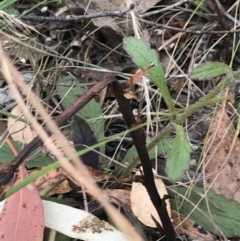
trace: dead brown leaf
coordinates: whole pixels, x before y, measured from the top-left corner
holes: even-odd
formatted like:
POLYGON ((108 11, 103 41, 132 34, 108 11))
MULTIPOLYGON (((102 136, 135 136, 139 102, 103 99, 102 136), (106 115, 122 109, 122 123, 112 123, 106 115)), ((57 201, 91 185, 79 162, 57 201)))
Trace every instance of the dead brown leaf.
MULTIPOLYGON (((145 187, 142 183, 138 182, 133 182, 132 184, 132 188, 130 197, 131 203, 131 209, 135 216, 143 223, 147 226, 152 227, 156 227, 156 224, 152 217, 153 216, 155 220, 157 220, 158 223, 162 224, 160 219, 154 206, 153 205, 151 200, 145 187)), ((155 183, 159 194, 161 198, 168 194, 166 187, 162 180, 159 178, 155 178, 155 183)), ((165 202, 169 217, 171 218, 171 211, 170 202, 168 198, 165 202)), ((140 171, 139 171, 135 174, 141 176, 140 171)))
MULTIPOLYGON (((61 168, 57 168, 53 170, 42 176, 35 181, 35 184, 39 191, 40 192, 44 191, 43 190, 51 185, 53 185, 59 183, 59 185, 54 188, 48 195, 49 196, 56 194, 62 194, 70 192, 72 189, 69 185, 68 181, 67 180, 61 181, 67 177, 65 177, 65 173, 61 168)), ((36 173, 38 171, 32 171, 30 174, 36 173)))
POLYGON ((188 239, 191 240, 199 240, 210 241, 214 240, 214 239, 213 235, 205 230, 201 229, 199 229, 196 223, 190 219, 184 219, 186 218, 182 215, 173 210, 172 211, 172 216, 173 224, 174 228, 178 234, 183 234, 187 235, 188 239))
POLYGON ((127 99, 134 99, 139 102, 140 101, 138 97, 136 96, 137 95, 132 92, 132 91, 128 91, 130 92, 124 93, 124 97, 127 99))
POLYGON ((142 70, 137 71, 127 82, 126 84, 130 87, 137 83, 146 73, 147 72, 155 65, 153 64, 150 65, 144 69, 142 70))
POLYGON ((178 78, 175 80, 173 90, 178 93, 183 87, 186 81, 186 78, 182 77, 180 78, 178 78))
MULTIPOLYGON (((35 133, 28 124, 25 123, 9 117, 8 120, 8 130, 11 135, 11 136, 14 141, 18 141, 23 143, 27 143, 27 144, 33 140, 36 135, 35 133)), ((18 105, 14 107, 14 109, 10 113, 23 119, 23 114, 19 105, 18 105)))
POLYGON ((231 152, 231 148, 235 132, 235 128, 227 114, 224 110, 219 110, 216 115, 210 130, 210 133, 206 147, 206 156, 204 159, 204 167, 206 178, 206 186, 212 188, 217 194, 221 194, 227 198, 232 199, 240 203, 240 194, 239 190, 240 184, 240 159, 239 155, 240 151, 240 140, 237 139, 233 148, 231 152))
MULTIPOLYGON (((130 192, 129 190, 117 189, 108 189, 103 192, 106 193, 107 196, 111 196, 116 198, 122 201, 122 202, 126 207, 127 209, 131 210, 130 197, 130 192)), ((118 205, 119 203, 113 198, 109 197, 109 201, 118 205)))
MULTIPOLYGON (((59 185, 54 188, 48 195, 49 196, 56 194, 62 194, 70 192, 72 189, 67 180, 62 181, 63 179, 68 178, 75 183, 76 187, 77 186, 79 185, 67 175, 67 173, 60 168, 57 168, 53 170, 42 176, 35 181, 35 184, 40 192, 51 185, 59 183, 59 185)), ((89 171, 91 174, 93 179, 97 182, 99 182, 105 180, 109 178, 109 174, 106 173, 101 171, 98 171, 90 167, 86 166, 86 167, 89 171)), ((37 172, 36 170, 31 172, 31 174, 37 172)))

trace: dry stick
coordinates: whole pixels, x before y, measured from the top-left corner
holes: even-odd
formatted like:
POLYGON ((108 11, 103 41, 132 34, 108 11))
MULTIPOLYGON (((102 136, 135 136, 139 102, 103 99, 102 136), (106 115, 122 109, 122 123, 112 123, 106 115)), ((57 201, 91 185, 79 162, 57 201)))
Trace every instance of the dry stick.
MULTIPOLYGON (((55 120, 58 126, 62 125, 67 121, 82 108, 100 91, 110 83, 114 80, 114 76, 110 76, 95 85, 78 98, 78 100, 67 109, 60 114, 55 120)), ((17 170, 21 164, 27 157, 32 151, 42 144, 42 139, 38 136, 37 136, 20 152, 18 154, 13 160, 11 163, 12 168, 10 172, 6 173, 0 181, 0 186, 3 186, 7 184, 10 180, 12 176, 17 170)), ((47 130, 45 130, 49 133, 51 133, 51 131, 47 130)))
MULTIPOLYGON (((219 22, 222 30, 227 30, 227 29, 226 25, 224 21, 222 12, 216 0, 212 0, 214 9, 217 13, 218 19, 219 22)), ((225 48, 224 46, 225 58, 225 63, 229 64, 230 60, 230 52, 228 47, 229 43, 227 38, 229 37, 227 36, 226 35, 223 39, 223 41, 225 48)))
MULTIPOLYGON (((126 12, 132 9, 130 5, 129 9, 125 11, 121 11, 105 12, 87 15, 69 15, 61 17, 57 17, 53 16, 51 17, 37 16, 22 16, 21 19, 27 21, 39 22, 46 21, 60 21, 64 22, 73 21, 77 21, 85 19, 90 19, 109 16, 116 17, 120 17, 124 18, 126 12)), ((149 24, 149 25, 171 30, 181 32, 189 33, 197 35, 210 34, 219 34, 232 33, 236 33, 240 32, 240 29, 232 30, 226 31, 228 30, 222 30, 218 31, 212 30, 198 30, 184 29, 173 27, 163 24, 161 24, 146 20, 142 19, 140 14, 140 17, 137 19, 140 21, 149 24)))
POLYGON ((129 8, 123 11, 106 11, 98 13, 85 15, 75 15, 57 16, 44 17, 46 16, 31 16, 33 15, 22 16, 21 19, 27 21, 39 22, 46 21, 59 21, 66 22, 73 21, 77 21, 86 19, 90 19, 104 17, 110 17, 108 16, 115 17, 123 17, 126 13, 134 8, 134 4, 131 4, 129 8))
MULTIPOLYGON (((157 190, 154 180, 154 176, 152 170, 151 162, 148 153, 145 143, 145 138, 140 129, 138 129, 131 132, 131 135, 143 168, 144 176, 144 184, 146 189, 153 204, 156 209, 161 221, 168 241, 175 241, 176 239, 175 232, 168 214, 165 201, 161 199, 157 190)), ((111 86, 114 94, 118 102, 120 110, 123 116, 125 122, 128 128, 130 128, 137 124, 130 105, 128 100, 124 97, 122 88, 118 81, 114 81, 111 86)))
MULTIPOLYGON (((21 19, 27 21, 39 22, 44 21, 61 21, 65 22, 72 21, 77 21, 85 19, 89 19, 112 16, 113 17, 119 17, 124 18, 126 13, 131 10, 134 9, 134 4, 131 4, 129 8, 127 10, 123 11, 108 11, 94 14, 84 15, 77 15, 57 16, 59 17, 53 16, 49 17, 41 16, 33 16, 29 15, 25 16, 22 16, 21 19)), ((152 22, 152 21, 145 20, 142 18, 148 16, 147 13, 145 14, 139 15, 139 16, 138 20, 145 23, 149 24, 149 25, 171 30, 181 32, 189 33, 197 35, 210 34, 219 34, 232 33, 236 33, 240 32, 240 29, 227 31, 227 30, 218 31, 210 30, 197 30, 185 29, 177 28, 162 24, 152 22)), ((187 2, 187 1, 182 0, 180 4, 187 2)), ((177 2, 175 6, 180 5, 177 2)), ((167 10, 167 7, 163 9, 167 10)), ((156 12, 152 13, 156 15, 156 12)))

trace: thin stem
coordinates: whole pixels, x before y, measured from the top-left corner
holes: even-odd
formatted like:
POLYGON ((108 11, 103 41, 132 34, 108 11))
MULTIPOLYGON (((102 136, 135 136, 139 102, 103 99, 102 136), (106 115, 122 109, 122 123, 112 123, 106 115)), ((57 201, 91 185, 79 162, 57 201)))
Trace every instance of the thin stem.
MULTIPOLYGON (((212 102, 212 99, 217 95, 223 90, 229 86, 233 81, 233 79, 240 79, 240 71, 235 71, 237 72, 233 72, 233 75, 227 75, 221 84, 214 89, 208 94, 199 101, 188 108, 181 114, 178 116, 176 118, 173 122, 171 122, 153 139, 147 146, 147 150, 149 151, 155 147, 162 139, 168 135, 173 131, 174 131, 174 127, 173 123, 176 124, 180 124, 190 116, 198 110, 212 102)), ((128 177, 131 172, 140 162, 140 157, 135 157, 132 162, 123 172, 119 178, 123 178, 128 177)))

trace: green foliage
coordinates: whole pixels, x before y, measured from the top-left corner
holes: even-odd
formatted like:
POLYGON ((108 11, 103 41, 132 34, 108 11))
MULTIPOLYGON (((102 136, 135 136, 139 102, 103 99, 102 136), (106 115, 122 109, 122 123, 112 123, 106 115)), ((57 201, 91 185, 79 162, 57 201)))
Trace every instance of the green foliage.
MULTIPOLYGON (((151 160, 157 155, 164 155, 166 159, 166 172, 169 178, 173 182, 178 181, 186 170, 189 168, 191 148, 187 139, 183 128, 179 125, 175 125, 176 133, 176 137, 174 138, 166 137, 162 140, 156 145, 157 149, 157 153, 155 152, 155 148, 152 148, 148 153, 151 160)), ((128 151, 124 158, 122 162, 123 164, 128 165, 135 161, 138 156, 135 146, 132 146, 128 151)), ((151 142, 153 139, 152 137, 149 141, 151 142)), ((120 170, 121 173, 124 170, 120 170)))
POLYGON ((11 8, 13 4, 17 2, 19 0, 5 0, 1 2, 0 5, 0 10, 5 11, 3 10, 10 9, 11 8))
MULTIPOLYGON (((87 103, 77 114, 82 117, 89 122, 89 124, 91 127, 96 136, 98 141, 104 139, 105 135, 104 130, 104 120, 100 118, 102 114, 102 110, 100 104, 99 104, 93 99, 87 103), (97 119, 99 120, 89 121, 89 119, 97 119)), ((83 94, 86 90, 85 88, 75 87, 74 87, 69 90, 69 87, 63 86, 57 86, 57 91, 59 96, 62 100, 62 104, 65 109, 69 107, 71 105, 77 100, 79 96, 83 94)), ((104 144, 100 147, 100 152, 103 153, 105 152, 105 148, 104 144)))
MULTIPOLYGON (((173 139, 169 138, 171 137, 167 137, 162 140, 162 141, 158 143, 157 148, 157 153, 158 155, 166 153, 170 147, 173 139)), ((136 146, 132 146, 128 151, 124 158, 122 162, 123 164, 128 165, 132 160, 138 156, 137 151, 135 147, 136 146)), ((153 149, 148 152, 150 159, 152 159, 154 158, 156 154, 155 149, 153 149)), ((150 142, 152 138, 153 139, 152 137, 150 140, 150 142)))
POLYGON ((157 52, 153 49, 150 48, 143 40, 134 38, 135 37, 127 37, 123 39, 124 44, 124 48, 127 52, 132 58, 133 61, 139 68, 144 69, 151 65, 152 64, 154 64, 154 68, 153 66, 145 75, 159 88, 159 90, 163 97, 169 110, 173 117, 175 116, 175 111, 174 104, 171 97, 169 90, 166 83, 164 70, 159 60, 159 56, 157 52))
POLYGON ((172 182, 178 181, 181 176, 183 175, 184 171, 188 169, 189 168, 190 158, 191 148, 188 141, 185 133, 183 128, 179 125, 175 125, 176 133, 176 134, 175 138, 171 141, 171 146, 167 154, 166 171, 167 174, 169 178, 172 182))
POLYGON ((203 189, 195 187, 190 194, 188 189, 184 187, 175 187, 174 189, 177 193, 177 194, 170 190, 169 191, 169 195, 175 198, 170 199, 172 208, 187 216, 208 231, 217 235, 221 235, 222 233, 227 237, 231 238, 240 236, 240 205, 236 202, 228 199, 220 195, 217 195, 214 191, 210 189, 204 197, 203 194, 205 193, 203 189), (183 198, 185 195, 186 199, 183 198))
MULTIPOLYGON (((167 137, 160 141, 156 147, 157 147, 157 155, 161 155, 159 154, 165 155, 168 151, 171 146, 172 141, 173 139, 169 137, 167 137)), ((126 165, 128 165, 134 161, 134 159, 138 157, 138 154, 136 149, 135 146, 132 146, 128 151, 124 158, 123 157, 122 163, 126 165)), ((155 147, 148 152, 150 159, 154 159, 156 155, 155 147)), ((150 138, 149 141, 150 141, 154 138, 150 138)), ((124 170, 120 170, 121 173, 124 170)))
MULTIPOLYGON (((53 161, 53 160, 44 153, 38 148, 31 153, 25 161, 25 166, 28 168, 36 168, 48 165, 54 162, 53 161)), ((12 163, 10 162, 14 159, 14 155, 9 147, 9 146, 4 140, 0 140, 0 143, 1 163, 12 163)), ((19 142, 14 142, 13 141, 14 145, 19 152, 22 150, 23 146, 23 144, 19 142)))
POLYGON ((190 77, 194 79, 201 80, 209 80, 223 74, 228 74, 232 73, 232 72, 231 68, 227 65, 220 62, 208 62, 198 66, 190 73, 190 77))
POLYGON ((18 13, 18 11, 12 7, 14 3, 18 1, 19 0, 5 0, 1 2, 0 5, 0 10, 12 15, 17 15, 18 13))

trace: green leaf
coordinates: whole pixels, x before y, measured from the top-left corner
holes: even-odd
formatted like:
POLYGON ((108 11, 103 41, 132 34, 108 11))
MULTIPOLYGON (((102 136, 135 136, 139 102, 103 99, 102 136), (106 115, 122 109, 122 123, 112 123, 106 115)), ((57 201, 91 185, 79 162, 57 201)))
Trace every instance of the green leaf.
MULTIPOLYGON (((160 141, 156 147, 157 147, 157 155, 163 154, 164 155, 166 154, 169 149, 171 145, 172 138, 168 137, 166 137, 161 141, 160 141)), ((122 161, 123 164, 127 165, 131 164, 138 155, 137 151, 134 145, 128 150, 128 151, 126 155, 124 157, 122 161)), ((155 148, 153 148, 148 152, 150 159, 151 159, 155 158, 156 154, 155 148)), ((121 174, 125 168, 119 167, 118 174, 117 176, 121 174)), ((150 142, 155 138, 150 138, 149 141, 150 142)))
POLYGON ((181 176, 183 175, 184 171, 188 169, 189 168, 190 160, 191 147, 190 146, 183 128, 179 125, 175 125, 176 133, 176 137, 172 140, 171 145, 171 147, 168 153, 167 153, 166 172, 169 178, 172 182, 178 181, 181 176))
MULTIPOLYGON (((28 168, 36 168, 45 166, 50 164, 53 163, 53 160, 44 153, 38 148, 32 152, 31 153, 25 161, 25 166, 28 168)), ((9 146, 4 140, 0 140, 0 150, 1 156, 0 163, 12 163, 10 162, 14 159, 14 155, 9 147, 9 146)), ((19 152, 23 149, 24 145, 20 142, 18 142, 14 141, 13 143, 16 148, 19 152)))
POLYGON ((19 15, 19 13, 16 9, 12 8, 7 8, 3 10, 8 14, 13 15, 19 15))
MULTIPOLYGON (((104 139, 105 137, 104 120, 101 118, 102 112, 101 106, 93 99, 87 103, 77 114, 87 120, 92 119, 98 119, 93 121, 88 121, 91 128, 94 132, 96 136, 98 141, 104 139)), ((88 90, 84 89, 86 88, 74 87, 69 90, 69 87, 63 86, 59 86, 58 85, 57 90, 59 96, 62 100, 62 104, 65 109, 67 108, 74 103, 78 98, 78 97, 88 90)), ((104 145, 100 147, 100 151, 101 153, 105 153, 105 147, 104 145)))
POLYGON ((227 238, 240 237, 240 206, 237 202, 228 199, 222 196, 217 194, 211 189, 209 190, 204 198, 202 198, 205 191, 201 188, 194 187, 189 195, 187 188, 183 187, 175 187, 174 189, 179 195, 168 189, 170 196, 175 197, 174 199, 170 199, 171 207, 181 213, 187 216, 199 225, 210 232, 218 235, 222 235, 222 232, 227 238), (185 195, 186 199, 183 198, 185 195))
POLYGON ((34 150, 28 157, 25 161, 25 166, 29 169, 34 168, 38 168, 49 165, 50 164, 54 162, 55 161, 44 153, 38 148, 39 149, 34 150))
POLYGON ((227 65, 220 62, 208 62, 198 66, 190 73, 190 77, 193 79, 204 80, 209 80, 216 77, 221 75, 224 74, 232 73, 232 72, 231 68, 227 65))
POLYGON ((126 37, 123 41, 124 45, 123 46, 127 53, 131 56, 133 61, 139 68, 144 69, 152 64, 154 64, 154 68, 153 66, 145 75, 157 86, 165 101, 171 114, 174 116, 175 115, 175 111, 174 104, 171 97, 169 90, 166 83, 164 70, 159 60, 159 55, 155 50, 150 48, 145 42, 140 39, 137 39, 133 37, 126 37))
POLYGON ((19 0, 5 0, 1 2, 0 5, 0 10, 5 10, 7 8, 11 7, 14 3, 18 1, 19 0))
POLYGON ((70 241, 73 239, 61 233, 57 232, 56 235, 55 240, 60 241, 70 241))

